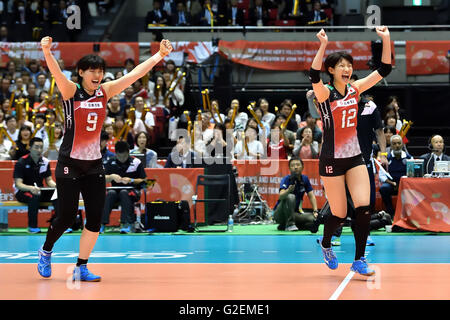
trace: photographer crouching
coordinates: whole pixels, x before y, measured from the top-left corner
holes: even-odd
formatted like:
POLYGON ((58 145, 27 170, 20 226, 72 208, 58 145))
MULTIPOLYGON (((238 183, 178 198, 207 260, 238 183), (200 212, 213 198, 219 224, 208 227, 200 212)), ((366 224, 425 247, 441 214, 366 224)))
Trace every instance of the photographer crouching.
POLYGON ((303 161, 297 157, 292 157, 289 161, 289 166, 291 174, 284 177, 281 181, 279 199, 274 208, 274 218, 278 225, 278 230, 292 231, 303 230, 308 230, 316 234, 318 227, 318 223, 316 223, 318 215, 317 202, 310 182, 307 176, 302 174, 303 166, 304 168, 303 161), (302 208, 303 197, 306 192, 313 208, 313 212, 304 212, 302 208))

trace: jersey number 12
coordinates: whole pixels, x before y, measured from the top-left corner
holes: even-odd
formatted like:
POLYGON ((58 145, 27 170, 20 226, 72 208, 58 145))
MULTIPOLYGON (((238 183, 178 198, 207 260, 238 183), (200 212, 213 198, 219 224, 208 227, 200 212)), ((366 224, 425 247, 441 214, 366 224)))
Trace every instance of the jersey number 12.
POLYGON ((342 113, 342 128, 350 127, 355 126, 355 123, 351 121, 356 117, 356 109, 354 108, 348 110, 348 112, 347 114, 347 110, 343 110, 342 113))
POLYGON ((91 132, 96 130, 96 128, 98 117, 97 113, 93 112, 90 112, 87 117, 87 121, 88 125, 86 126, 86 130, 91 132))

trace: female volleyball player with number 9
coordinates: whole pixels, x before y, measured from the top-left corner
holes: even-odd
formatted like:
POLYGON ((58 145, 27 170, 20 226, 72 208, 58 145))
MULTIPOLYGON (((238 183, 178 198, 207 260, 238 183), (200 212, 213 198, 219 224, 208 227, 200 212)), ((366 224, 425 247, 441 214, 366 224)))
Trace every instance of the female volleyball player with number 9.
POLYGON ((369 89, 390 73, 391 69, 391 59, 390 36, 387 26, 376 27, 377 33, 382 39, 383 44, 381 64, 380 68, 363 78, 350 85, 350 80, 353 70, 353 58, 347 52, 336 52, 329 55, 325 60, 325 70, 331 78, 330 84, 324 85, 320 77, 320 72, 325 51, 328 41, 328 37, 323 29, 316 35, 320 42, 320 47, 313 61, 310 71, 310 78, 317 101, 323 124, 323 142, 319 164, 319 173, 324 184, 325 190, 332 214, 327 220, 325 224, 323 237, 320 242, 326 265, 331 269, 336 269, 338 265, 337 258, 331 248, 331 239, 333 232, 345 221, 347 210, 346 184, 350 192, 355 208, 356 222, 354 233, 356 245, 355 259, 350 270, 368 276, 373 275, 374 271, 370 269, 364 257, 366 242, 369 232, 370 215, 369 211, 370 199, 370 186, 368 174, 360 149, 356 131, 358 110, 358 103, 360 94, 369 89))
POLYGON ((51 257, 53 246, 67 228, 73 224, 78 210, 79 194, 83 195, 86 217, 86 223, 81 235, 79 256, 74 272, 74 280, 87 281, 100 281, 101 277, 91 273, 86 266, 89 257, 98 237, 105 198, 105 190, 106 182, 100 151, 100 136, 103 123, 105 118, 108 99, 118 94, 145 75, 160 61, 171 52, 172 46, 168 40, 161 40, 159 52, 137 66, 130 72, 119 79, 102 84, 106 66, 105 61, 99 56, 91 54, 83 57, 77 62, 78 83, 73 82, 65 77, 50 50, 53 38, 46 36, 41 41, 41 45, 47 65, 54 78, 62 97, 65 117, 63 142, 60 148, 55 174, 57 187, 58 205, 57 215, 49 228, 44 245, 39 250, 38 272, 42 276, 47 278, 51 276, 51 257))

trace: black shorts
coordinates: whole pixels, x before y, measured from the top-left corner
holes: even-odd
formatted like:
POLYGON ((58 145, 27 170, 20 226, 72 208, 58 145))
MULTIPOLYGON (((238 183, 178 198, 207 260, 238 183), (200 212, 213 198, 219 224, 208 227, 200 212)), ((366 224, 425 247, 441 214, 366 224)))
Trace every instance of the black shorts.
POLYGON ((343 175, 349 170, 357 166, 362 165, 366 165, 364 160, 361 154, 354 157, 348 158, 320 158, 319 165, 319 172, 320 176, 338 176, 343 175))
POLYGON ((59 154, 58 160, 55 171, 55 178, 78 178, 84 176, 92 175, 97 174, 104 174, 104 170, 103 163, 101 158, 96 160, 81 160, 65 157, 59 154))

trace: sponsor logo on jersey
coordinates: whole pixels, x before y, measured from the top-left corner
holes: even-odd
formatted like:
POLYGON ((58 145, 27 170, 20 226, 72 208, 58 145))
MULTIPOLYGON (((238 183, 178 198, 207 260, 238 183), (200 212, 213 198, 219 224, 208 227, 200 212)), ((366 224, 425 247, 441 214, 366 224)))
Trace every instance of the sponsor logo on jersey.
POLYGON ((337 100, 336 102, 336 106, 339 107, 343 107, 351 105, 357 104, 357 102, 355 98, 352 98, 348 100, 337 100))
POLYGON ((89 109, 102 109, 103 107, 103 106, 102 102, 89 102, 83 101, 81 102, 80 103, 80 108, 89 109))

